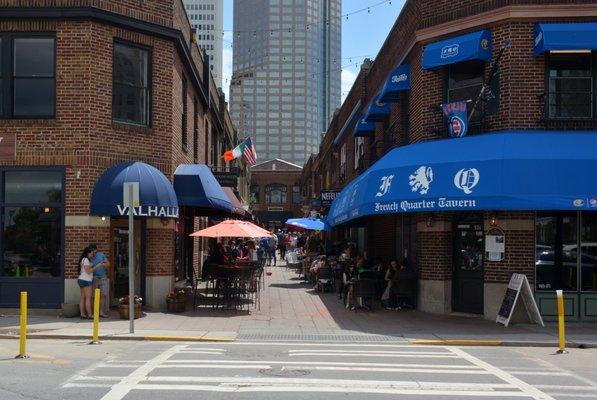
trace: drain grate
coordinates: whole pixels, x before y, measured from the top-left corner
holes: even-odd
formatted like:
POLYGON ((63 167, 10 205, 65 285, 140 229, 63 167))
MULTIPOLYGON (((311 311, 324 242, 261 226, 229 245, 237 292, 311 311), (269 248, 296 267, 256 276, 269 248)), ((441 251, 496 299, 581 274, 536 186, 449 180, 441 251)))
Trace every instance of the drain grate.
POLYGON ((328 334, 283 334, 261 333, 240 333, 235 340, 240 341, 303 341, 332 342, 403 342, 407 341, 403 337, 384 335, 374 335, 328 334))

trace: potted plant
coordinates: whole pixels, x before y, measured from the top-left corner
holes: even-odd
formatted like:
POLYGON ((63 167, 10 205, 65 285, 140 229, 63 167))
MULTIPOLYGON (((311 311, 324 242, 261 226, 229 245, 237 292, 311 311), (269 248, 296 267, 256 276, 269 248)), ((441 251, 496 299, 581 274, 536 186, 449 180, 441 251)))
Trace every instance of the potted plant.
POLYGON ((170 291, 166 298, 167 308, 167 312, 176 313, 180 313, 185 311, 186 303, 186 295, 185 291, 181 289, 177 291, 170 291))
MULTIPOLYGON (((119 298, 118 303, 118 308, 119 314, 121 319, 129 319, 129 295, 119 298)), ((142 298, 136 295, 134 297, 134 318, 137 319, 141 317, 141 310, 142 298)))

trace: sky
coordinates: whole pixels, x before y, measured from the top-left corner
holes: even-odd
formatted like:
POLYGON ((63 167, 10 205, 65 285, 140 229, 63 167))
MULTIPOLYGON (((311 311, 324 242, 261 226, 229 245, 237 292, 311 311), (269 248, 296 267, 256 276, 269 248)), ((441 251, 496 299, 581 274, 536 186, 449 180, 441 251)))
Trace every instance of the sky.
MULTIPOLYGON (((348 93, 358 73, 360 65, 365 58, 374 59, 404 5, 405 0, 342 0, 342 14, 349 16, 342 19, 342 101, 348 93)), ((224 17, 223 70, 223 89, 228 99, 230 78, 232 74, 232 55, 233 0, 224 0, 224 17)))

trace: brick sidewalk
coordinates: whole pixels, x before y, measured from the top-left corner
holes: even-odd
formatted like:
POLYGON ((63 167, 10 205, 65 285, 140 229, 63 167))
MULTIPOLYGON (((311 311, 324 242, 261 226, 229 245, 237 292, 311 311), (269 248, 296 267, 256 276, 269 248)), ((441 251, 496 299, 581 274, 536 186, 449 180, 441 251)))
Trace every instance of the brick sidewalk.
MULTIPOLYGON (((279 265, 265 268, 273 274, 265 277, 266 286, 261 295, 261 310, 251 309, 251 313, 219 310, 206 307, 180 314, 169 314, 158 312, 146 312, 143 318, 136 320, 135 327, 139 332, 189 336, 198 335, 237 337, 256 337, 260 335, 376 335, 393 336, 396 340, 415 339, 496 339, 517 342, 555 342, 557 335, 557 327, 551 324, 544 328, 523 324, 506 327, 482 319, 429 314, 411 310, 387 311, 378 306, 373 312, 351 311, 344 308, 336 293, 318 293, 308 284, 299 279, 294 270, 279 265)), ((90 332, 92 322, 73 319, 43 316, 30 316, 28 328, 33 332, 78 333, 90 332)), ((568 324, 568 341, 583 343, 597 343, 597 330, 594 324, 568 324)), ((103 334, 123 334, 128 332, 128 321, 117 319, 116 311, 112 311, 112 318, 100 321, 100 329, 103 334)), ((0 333, 14 332, 18 324, 18 316, 2 316, 0 320, 0 333)))

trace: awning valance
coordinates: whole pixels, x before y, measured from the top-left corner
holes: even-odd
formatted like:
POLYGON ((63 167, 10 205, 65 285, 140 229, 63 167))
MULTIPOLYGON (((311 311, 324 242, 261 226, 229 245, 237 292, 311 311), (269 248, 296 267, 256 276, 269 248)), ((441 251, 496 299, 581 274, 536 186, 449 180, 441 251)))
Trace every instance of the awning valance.
POLYGON ((125 182, 139 182, 139 206, 134 209, 134 215, 146 217, 163 217, 178 218, 178 203, 176 194, 172 185, 166 176, 160 171, 151 165, 140 162, 124 162, 108 168, 100 177, 96 183, 92 193, 90 205, 90 214, 98 216, 128 216, 128 207, 123 204, 123 186, 125 182))
POLYGON ((422 67, 427 70, 436 68, 447 65, 474 60, 481 60, 486 62, 490 60, 492 53, 492 45, 491 30, 487 29, 455 37, 430 44, 425 47, 423 54, 422 67))
POLYGON ((434 140, 401 147, 392 150, 342 190, 333 202, 328 215, 328 222, 335 226, 364 216, 405 212, 502 210, 568 210, 597 209, 597 151, 597 133, 588 131, 506 131, 473 136, 457 139, 434 140))
POLYGON ((178 197, 179 206, 187 206, 195 208, 195 214, 202 215, 218 215, 224 213, 232 213, 233 206, 223 189, 207 166, 202 164, 181 164, 177 168, 174 174, 174 188, 178 197))
POLYGON ((358 112, 360 108, 361 101, 359 100, 352 110, 349 116, 346 120, 340 131, 336 137, 333 142, 334 146, 338 146, 343 140, 346 135, 350 132, 350 128, 356 120, 359 115, 358 112))
POLYGON ((557 50, 555 51, 593 50, 597 50, 597 22, 589 22, 585 23, 541 23, 536 25, 534 31, 534 55, 536 57, 547 51, 557 50))
POLYGON ((377 94, 373 99, 367 108, 364 114, 363 119, 367 122, 378 122, 383 121, 384 118, 391 113, 391 108, 389 103, 386 103, 380 100, 380 94, 377 94))
POLYGON ((400 92, 406 90, 410 90, 410 66, 407 64, 403 64, 394 69, 386 81, 380 92, 380 99, 387 103, 398 101, 400 92))
POLYGON ((375 135, 376 125, 374 122, 367 122, 364 118, 360 118, 356 124, 353 131, 353 137, 369 137, 375 135))

